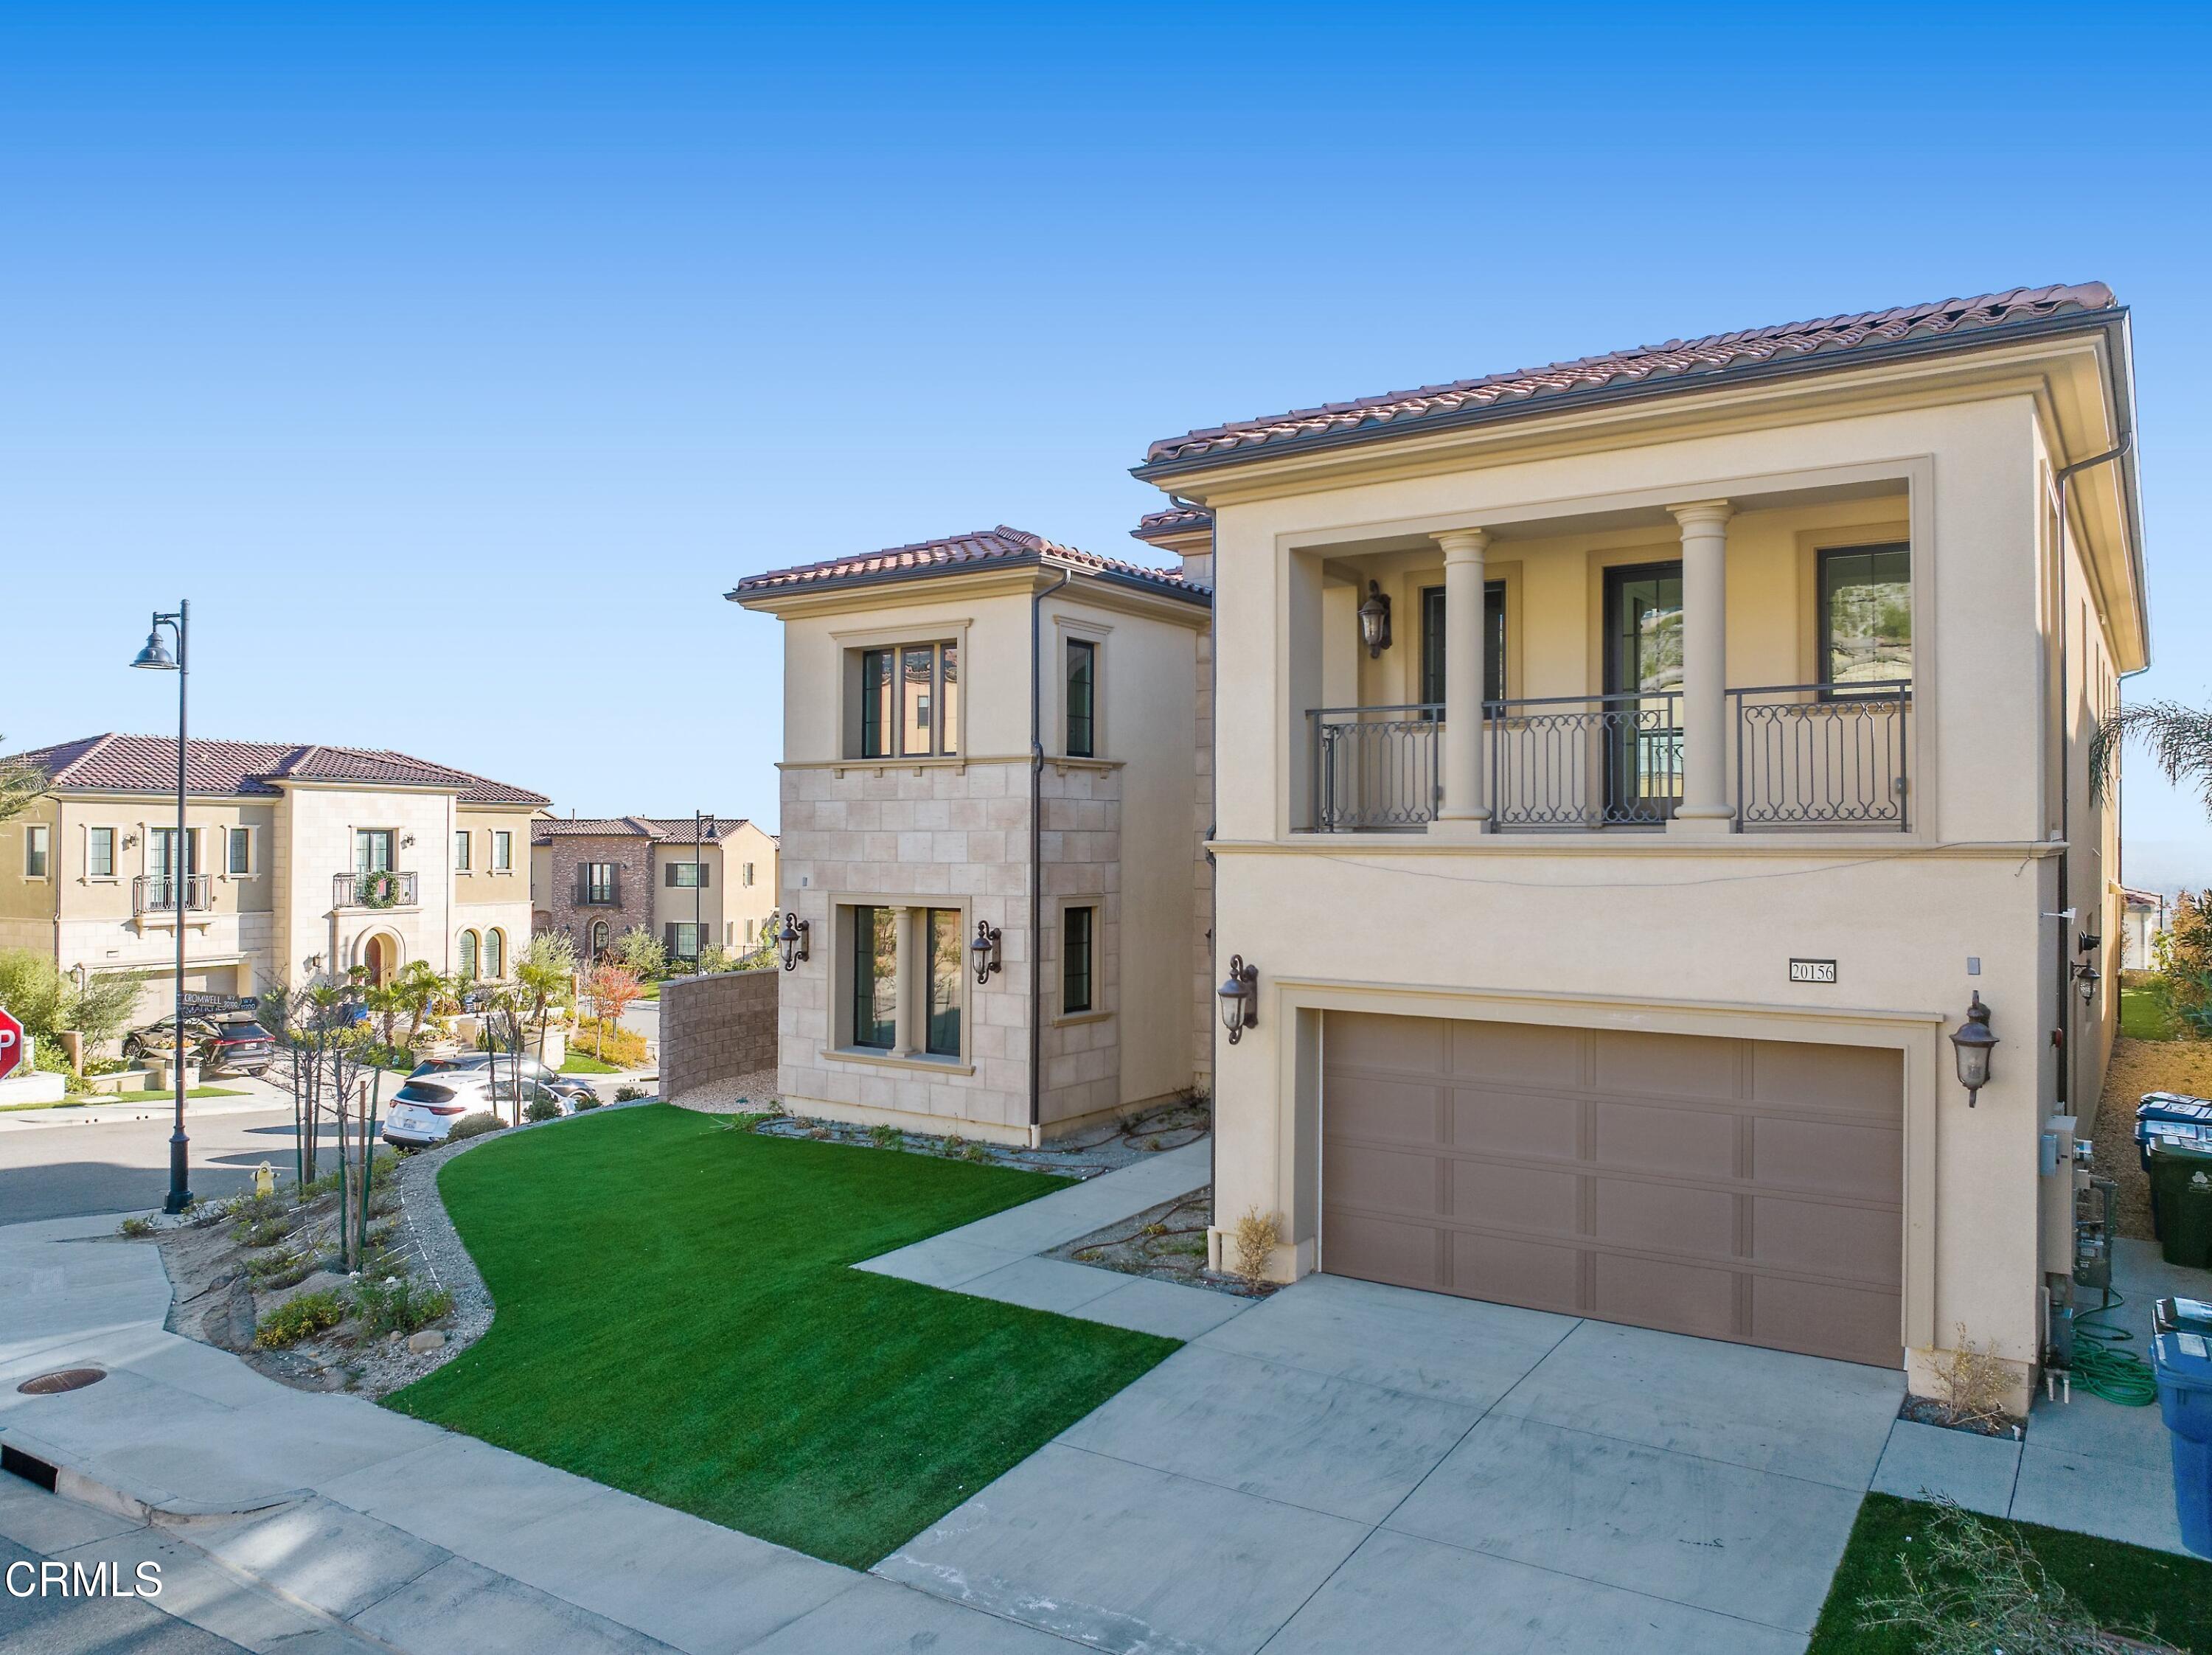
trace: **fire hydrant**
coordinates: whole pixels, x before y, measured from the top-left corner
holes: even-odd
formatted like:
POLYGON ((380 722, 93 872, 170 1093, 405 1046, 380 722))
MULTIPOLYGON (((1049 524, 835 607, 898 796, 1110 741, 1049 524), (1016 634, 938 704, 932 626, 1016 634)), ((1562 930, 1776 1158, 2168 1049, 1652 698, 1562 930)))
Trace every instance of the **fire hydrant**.
POLYGON ((275 1191, 275 1180, 271 1167, 268 1161, 264 1161, 255 1173, 253 1183, 254 1192, 257 1197, 272 1196, 275 1191))

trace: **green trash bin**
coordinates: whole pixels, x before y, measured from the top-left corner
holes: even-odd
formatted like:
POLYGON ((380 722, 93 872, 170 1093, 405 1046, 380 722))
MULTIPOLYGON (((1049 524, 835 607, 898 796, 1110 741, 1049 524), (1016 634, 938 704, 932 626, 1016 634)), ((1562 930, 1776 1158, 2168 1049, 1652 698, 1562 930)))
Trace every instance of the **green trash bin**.
POLYGON ((2149 1144, 2149 1176, 2157 1231, 2166 1263, 2197 1268, 2212 1267, 2212 1148, 2191 1139, 2156 1135, 2149 1144))

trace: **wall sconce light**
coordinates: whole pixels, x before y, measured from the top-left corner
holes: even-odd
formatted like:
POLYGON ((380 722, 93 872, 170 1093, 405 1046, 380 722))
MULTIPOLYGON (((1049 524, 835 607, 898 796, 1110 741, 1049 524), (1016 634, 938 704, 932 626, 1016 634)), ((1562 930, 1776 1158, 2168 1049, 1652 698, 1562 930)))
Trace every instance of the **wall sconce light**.
POLYGON ((319 954, 314 954, 305 957, 303 963, 304 969, 311 975, 319 972, 322 963, 323 956, 319 954))
POLYGON ((1370 580, 1368 596, 1358 607, 1358 612, 1361 637, 1372 659, 1391 645, 1391 599, 1381 592, 1377 582, 1370 580))
POLYGON ((1957 1073, 1960 1082, 1968 1091, 1970 1108, 1975 1105, 1978 1090, 1990 1080, 1991 1052, 1999 1042, 1990 1028, 1990 1011, 1980 1000, 1978 991, 1973 993, 1965 1021, 1949 1036, 1954 1044, 1957 1073))
POLYGON ((403 848, 412 848, 416 844, 416 837, 410 834, 404 834, 400 842, 403 848))
POLYGON ((126 832, 122 842, 124 849, 134 848, 139 843, 137 834, 126 832))
POLYGON ((784 926, 776 937, 781 949, 783 967, 787 972, 794 970, 799 962, 810 959, 809 937, 811 924, 808 921, 787 912, 784 926))
POLYGON ((2098 985, 2101 979, 2101 973, 2092 965, 2084 963, 2078 966, 2075 970, 2077 989, 2084 1003, 2094 1004, 2098 992, 2098 985))
POLYGON ((978 919, 975 937, 968 946, 975 973, 975 980, 979 985, 987 984, 990 975, 1003 969, 1000 956, 1001 929, 978 919))
POLYGON ((1246 964, 1240 955, 1232 955, 1229 973, 1218 991, 1222 1019, 1231 1045, 1237 1043, 1243 1030, 1256 1027, 1256 966, 1246 964))
POLYGON ((2102 943, 2101 935, 2096 932, 2082 931, 2078 934, 2078 951, 2086 954, 2092 954, 2100 950, 2102 943))

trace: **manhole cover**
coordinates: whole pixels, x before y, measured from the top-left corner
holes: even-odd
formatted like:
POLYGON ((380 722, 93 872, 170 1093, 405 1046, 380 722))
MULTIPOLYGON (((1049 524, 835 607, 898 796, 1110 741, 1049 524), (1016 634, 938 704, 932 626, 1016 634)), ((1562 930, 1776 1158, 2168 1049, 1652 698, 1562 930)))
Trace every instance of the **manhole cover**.
POLYGON ((44 1373, 23 1382, 16 1387, 20 1393, 35 1395, 54 1394, 80 1389, 94 1384, 106 1377, 106 1371, 94 1367, 76 1367, 44 1373))

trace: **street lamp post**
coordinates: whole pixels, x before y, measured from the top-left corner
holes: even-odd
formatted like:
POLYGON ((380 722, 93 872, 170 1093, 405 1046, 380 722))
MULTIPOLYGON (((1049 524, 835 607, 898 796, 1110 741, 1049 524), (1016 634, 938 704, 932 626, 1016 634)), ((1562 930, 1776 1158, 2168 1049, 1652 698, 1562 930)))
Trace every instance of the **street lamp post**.
POLYGON ((186 820, 186 690, 188 670, 188 600, 180 600, 177 612, 155 612, 146 644, 131 664, 135 668, 176 672, 179 684, 176 782, 176 829, 167 871, 173 910, 175 941, 174 993, 172 1058, 174 1088, 174 1125, 170 1142, 170 1187, 163 1209, 172 1215, 183 1211, 192 1201, 187 1177, 188 1138, 184 1124, 186 1092, 185 981, 186 948, 186 908, 192 863, 186 820), (174 634, 175 651, 173 658, 161 636, 165 626, 174 634))

